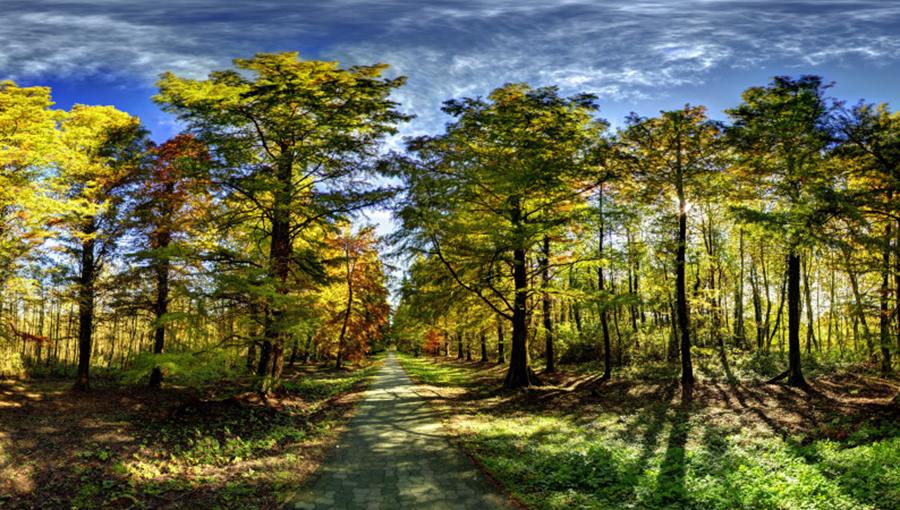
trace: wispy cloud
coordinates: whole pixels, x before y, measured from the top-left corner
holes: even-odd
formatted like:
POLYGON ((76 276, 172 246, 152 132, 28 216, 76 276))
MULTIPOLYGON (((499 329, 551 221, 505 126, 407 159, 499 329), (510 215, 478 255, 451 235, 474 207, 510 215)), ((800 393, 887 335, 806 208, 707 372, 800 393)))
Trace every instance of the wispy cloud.
POLYGON ((436 107, 450 97, 484 94, 507 81, 526 81, 535 85, 557 84, 566 92, 591 91, 610 101, 637 101, 660 96, 673 86, 700 85, 712 74, 767 65, 817 66, 861 61, 874 67, 900 58, 900 6, 874 0, 768 2, 760 0, 557 1, 535 0, 329 0, 296 2, 291 0, 156 0, 152 3, 121 0, 78 2, 63 0, 4 0, 0 40, 0 76, 13 78, 106 76, 152 83, 161 71, 196 77, 227 66, 232 58, 249 56, 256 52, 298 50, 306 58, 338 59, 346 64, 389 62, 397 72, 410 75, 410 83, 399 99, 421 116, 410 132, 429 128, 442 120, 436 107))

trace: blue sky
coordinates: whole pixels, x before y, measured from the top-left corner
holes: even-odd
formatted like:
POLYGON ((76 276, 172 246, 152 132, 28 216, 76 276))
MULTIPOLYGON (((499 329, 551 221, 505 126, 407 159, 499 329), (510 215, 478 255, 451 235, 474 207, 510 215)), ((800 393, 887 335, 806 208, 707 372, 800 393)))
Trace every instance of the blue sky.
POLYGON ((485 95, 506 82, 527 82, 534 86, 558 85, 563 93, 594 92, 600 97, 601 116, 618 125, 631 110, 647 116, 688 103, 706 105, 714 117, 722 118, 721 110, 738 104, 741 90, 768 82, 770 76, 816 74, 836 83, 832 94, 848 101, 889 102, 900 110, 900 1, 626 0, 379 0, 153 0, 0 0, 0 79, 13 79, 21 85, 51 85, 58 107, 69 108, 73 103, 110 104, 141 117, 158 142, 175 135, 179 128, 171 117, 158 111, 150 100, 158 74, 170 70, 181 76, 203 78, 212 70, 229 68, 232 58, 248 58, 258 52, 299 51, 302 58, 339 61, 343 65, 389 63, 393 73, 409 76, 408 85, 394 97, 419 117, 403 129, 405 134, 439 133, 446 119, 439 109, 442 101, 455 97, 485 95))
POLYGON ((506 82, 526 81, 535 86, 559 85, 564 93, 586 91, 598 93, 603 117, 618 124, 630 110, 646 115, 692 103, 708 105, 713 115, 739 102, 739 93, 749 86, 765 84, 774 75, 817 74, 837 83, 833 93, 842 99, 898 103, 900 68, 900 2, 886 1, 604 0, 444 0, 424 1, 402 0, 153 0, 2 0, 3 22, 0 28, 0 78, 52 86, 59 107, 68 108, 72 103, 111 104, 141 117, 160 141, 177 132, 177 126, 149 102, 158 73, 170 70, 181 76, 203 77, 211 70, 229 68, 232 58, 248 58, 257 52, 299 51, 303 58, 339 61, 345 65, 387 62, 395 73, 409 76, 409 84, 396 98, 420 117, 406 128, 408 133, 435 133, 446 120, 439 112, 440 102, 453 97, 483 95, 506 82))

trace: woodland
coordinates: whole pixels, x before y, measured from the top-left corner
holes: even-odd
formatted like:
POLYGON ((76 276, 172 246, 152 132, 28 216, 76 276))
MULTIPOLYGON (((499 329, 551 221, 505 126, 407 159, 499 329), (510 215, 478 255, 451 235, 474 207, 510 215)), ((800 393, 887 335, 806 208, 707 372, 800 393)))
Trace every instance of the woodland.
POLYGON ((138 118, 109 106, 74 105, 69 111, 54 109, 50 89, 0 82, 0 468, 0 507, 268 507, 290 496, 292 473, 312 470, 381 360, 378 353, 393 347, 416 381, 433 389, 433 402, 472 457, 525 506, 539 508, 900 508, 900 399, 895 368, 900 348, 900 117, 887 106, 830 97, 830 85, 819 76, 775 77, 766 85, 750 86, 717 121, 702 105, 689 105, 648 118, 632 114, 612 129, 593 94, 560 95, 559 89, 511 82, 482 96, 447 99, 444 133, 404 138, 401 151, 385 149, 412 115, 390 97, 407 78, 386 78, 384 64, 346 68, 286 54, 259 54, 200 80, 161 74, 153 101, 185 129, 167 142, 155 143, 138 118), (365 212, 390 209, 397 227, 387 238, 378 237, 365 212), (710 417, 739 399, 752 424, 710 417), (643 454, 599 435, 601 429, 642 438, 643 454), (248 481, 238 472, 262 462, 279 466, 248 481), (702 457, 752 443, 744 456, 702 457), (762 449, 782 460, 753 465, 762 449), (717 471, 737 477, 716 489, 717 471), (740 434, 757 426, 766 431, 748 439, 740 434))

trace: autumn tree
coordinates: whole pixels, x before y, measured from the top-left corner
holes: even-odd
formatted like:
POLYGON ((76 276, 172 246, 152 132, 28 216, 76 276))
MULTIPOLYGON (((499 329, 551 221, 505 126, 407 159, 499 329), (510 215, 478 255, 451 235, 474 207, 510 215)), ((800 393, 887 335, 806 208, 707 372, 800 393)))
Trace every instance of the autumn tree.
POLYGON ((12 81, 1 81, 0 86, 0 283, 4 283, 14 271, 15 263, 39 242, 43 230, 41 224, 44 218, 42 212, 47 206, 41 202, 39 187, 42 170, 46 168, 55 139, 55 120, 59 113, 50 109, 53 104, 48 87, 19 87, 12 81))
POLYGON ((357 361, 367 353, 369 345, 381 338, 389 322, 390 307, 387 302, 386 269, 379 255, 380 241, 374 236, 374 227, 366 227, 357 232, 351 232, 349 226, 344 226, 337 235, 327 240, 333 258, 329 262, 329 274, 332 284, 321 290, 318 308, 323 311, 324 318, 316 339, 321 349, 326 350, 334 358, 336 367, 340 368, 345 360, 357 361))
POLYGON ((563 98, 554 87, 534 89, 524 84, 509 84, 492 92, 487 98, 466 98, 444 102, 443 110, 454 118, 442 135, 407 140, 408 157, 397 163, 398 174, 406 183, 406 200, 397 211, 407 250, 427 252, 437 258, 459 287, 473 294, 512 324, 510 366, 504 383, 506 387, 515 388, 540 384, 531 367, 527 343, 527 303, 532 291, 527 258, 547 235, 569 223, 595 184, 593 176, 601 133, 607 125, 593 116, 597 109, 594 96, 584 94, 563 98))
POLYGON ((76 105, 60 119, 59 128, 60 145, 54 155, 55 174, 51 184, 60 202, 53 223, 59 227, 72 252, 80 262, 77 280, 78 322, 78 367, 75 390, 86 391, 90 389, 89 379, 97 286, 97 280, 125 229, 120 216, 126 188, 133 182, 145 151, 145 132, 137 118, 108 106, 92 106, 76 105))
MULTIPOLYGON (((154 318, 154 338, 153 353, 162 354, 165 347, 166 323, 170 297, 170 285, 174 261, 184 257, 186 236, 199 231, 205 206, 211 198, 204 172, 210 158, 207 150, 197 139, 190 135, 181 134, 157 146, 149 147, 147 160, 140 170, 140 181, 134 192, 133 214, 136 220, 134 225, 140 233, 138 242, 145 248, 134 253, 134 258, 140 263, 139 270, 148 266, 153 275, 155 291, 152 303, 154 318)), ((157 367, 151 371, 149 386, 153 388, 161 387, 162 371, 157 367)))
POLYGON ((824 94, 828 87, 819 76, 804 76, 797 78, 778 76, 768 86, 748 88, 742 95, 743 102, 737 107, 726 111, 733 121, 729 134, 737 152, 741 176, 752 183, 760 195, 766 197, 762 209, 737 208, 744 220, 764 225, 785 239, 786 244, 789 368, 772 381, 787 378, 788 385, 801 386, 807 384, 802 373, 800 344, 801 312, 801 255, 803 248, 813 242, 818 226, 824 223, 831 213, 832 204, 827 201, 835 177, 824 170, 823 161, 832 139, 829 125, 831 106, 824 94))
MULTIPOLYGON (((385 199, 388 190, 373 187, 369 181, 382 137, 395 133, 397 124, 408 119, 387 96, 406 81, 404 77, 385 79, 380 77, 388 66, 381 64, 340 69, 335 62, 299 61, 296 53, 276 54, 257 54, 252 60, 235 59, 235 69, 212 72, 206 80, 183 79, 168 72, 162 76, 155 102, 187 124, 193 134, 209 146, 219 166, 214 179, 229 191, 237 208, 229 212, 231 222, 243 222, 263 231, 268 248, 267 278, 269 290, 264 291, 265 335, 259 374, 266 381, 278 380, 282 372, 289 303, 291 274, 302 269, 294 252, 295 241, 319 225, 333 223, 349 213, 385 199)), ((271 389, 266 382, 261 390, 271 389)))

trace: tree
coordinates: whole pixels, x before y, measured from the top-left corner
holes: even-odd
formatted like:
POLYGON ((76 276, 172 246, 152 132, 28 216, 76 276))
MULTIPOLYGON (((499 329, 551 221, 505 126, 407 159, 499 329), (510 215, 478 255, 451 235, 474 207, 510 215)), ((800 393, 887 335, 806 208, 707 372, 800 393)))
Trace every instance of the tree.
POLYGON ((627 128, 620 133, 620 143, 626 154, 621 160, 630 181, 632 195, 644 202, 652 202, 666 212, 674 206, 677 225, 675 240, 675 296, 677 326, 680 342, 682 372, 681 381, 685 384, 692 384, 694 380, 691 356, 691 327, 685 277, 689 204, 696 201, 704 192, 710 175, 718 169, 716 158, 720 150, 720 127, 708 119, 704 107, 686 105, 683 109, 664 112, 657 118, 642 118, 632 114, 627 121, 627 128))
POLYGON ((366 227, 353 234, 346 225, 338 235, 327 240, 334 258, 329 272, 333 284, 322 290, 318 308, 324 312, 324 321, 316 337, 320 347, 334 357, 336 368, 340 368, 345 359, 356 361, 362 358, 368 351, 369 344, 379 341, 389 320, 390 307, 387 302, 386 273, 378 252, 380 241, 374 237, 374 227, 366 227))
POLYGON ((267 286, 271 289, 264 292, 265 334, 259 375, 264 378, 263 392, 272 388, 270 382, 279 378, 282 370, 289 304, 291 274, 303 268, 294 251, 295 241, 318 225, 333 223, 351 212, 382 201, 390 192, 371 186, 365 177, 371 175, 381 138, 396 132, 396 125, 410 118, 396 110, 398 104, 387 99, 391 91, 405 83, 405 77, 382 79, 381 75, 388 65, 355 66, 345 70, 333 62, 299 61, 296 53, 258 54, 251 60, 235 59, 235 70, 217 71, 201 81, 180 78, 166 72, 158 83, 160 93, 153 99, 166 111, 174 113, 189 126, 191 132, 209 146, 221 168, 214 177, 229 191, 237 208, 231 211, 229 221, 249 224, 263 231, 268 245, 267 286))
MULTIPOLYGON (((146 248, 134 254, 137 260, 148 262, 155 281, 155 294, 152 307, 155 318, 153 353, 162 354, 165 348, 166 318, 170 297, 170 283, 173 260, 178 258, 175 243, 181 242, 187 232, 198 230, 203 204, 209 200, 206 180, 203 176, 203 170, 210 158, 207 149, 191 135, 181 134, 157 147, 150 147, 150 159, 142 168, 142 178, 135 192, 134 214, 146 248)), ((157 366, 151 372, 149 384, 151 388, 161 387, 162 372, 157 366)))
POLYGON ((120 216, 124 188, 132 182, 145 151, 145 132, 137 118, 108 106, 92 106, 76 105, 60 121, 60 147, 54 158, 55 174, 52 185, 58 195, 60 203, 52 223, 60 227, 72 250, 81 263, 77 280, 77 298, 79 310, 78 348, 79 360, 75 389, 88 392, 97 279, 106 261, 113 254, 117 241, 124 231, 120 216))
POLYGON ((19 87, 12 81, 0 81, 0 283, 4 283, 13 272, 16 262, 38 243, 41 237, 44 205, 39 204, 42 195, 38 191, 42 168, 46 167, 54 143, 57 113, 49 108, 53 105, 48 87, 19 87))
POLYGON ((540 383, 531 368, 527 345, 527 302, 533 290, 529 285, 528 255, 547 235, 571 222, 595 183, 597 155, 606 123, 593 117, 597 109, 594 96, 582 94, 563 99, 554 87, 533 89, 524 84, 508 84, 492 92, 487 98, 468 98, 446 101, 442 110, 454 117, 443 135, 410 139, 406 142, 410 157, 399 159, 396 172, 406 182, 406 199, 397 210, 407 251, 426 252, 437 258, 458 286, 473 294, 512 323, 510 365, 504 384, 510 388, 526 387, 540 383))
MULTIPOLYGON (((892 276, 896 286, 900 284, 900 245, 896 238, 900 230, 900 210, 896 197, 900 197, 900 116, 893 114, 886 105, 859 104, 848 110, 842 110, 835 123, 842 136, 842 143, 835 152, 839 164, 850 169, 850 192, 853 204, 861 211, 866 224, 855 230, 859 242, 880 254, 877 271, 881 274, 881 283, 879 291, 879 309, 880 339, 882 355, 882 372, 887 375, 891 370, 891 317, 897 315, 897 304, 900 300, 896 298, 894 311, 889 310, 890 290, 892 276)), ((897 345, 900 349, 900 330, 898 330, 897 345)), ((900 285, 895 289, 900 299, 900 285)))
POLYGON ((790 386, 804 386, 799 338, 801 324, 800 293, 802 248, 813 241, 815 228, 826 221, 832 207, 825 198, 834 187, 823 167, 823 161, 831 140, 829 121, 830 106, 824 94, 827 87, 819 76, 803 76, 797 79, 779 76, 766 87, 752 87, 742 93, 743 101, 738 107, 725 111, 733 120, 730 135, 737 151, 742 175, 756 186, 760 195, 768 198, 762 210, 739 209, 742 219, 766 225, 785 238, 787 245, 787 285, 789 369, 772 381, 786 378, 790 386))

